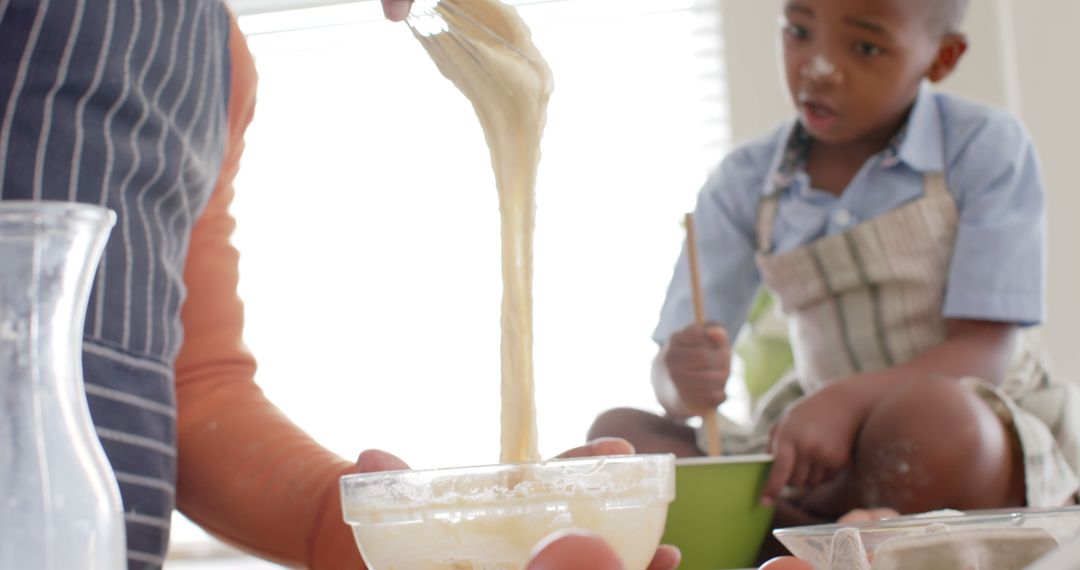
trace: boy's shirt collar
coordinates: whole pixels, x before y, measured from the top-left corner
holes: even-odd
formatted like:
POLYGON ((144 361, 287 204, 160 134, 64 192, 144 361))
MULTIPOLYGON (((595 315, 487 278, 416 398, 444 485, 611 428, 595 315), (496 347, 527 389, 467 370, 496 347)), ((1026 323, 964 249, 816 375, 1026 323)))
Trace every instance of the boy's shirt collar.
POLYGON ((905 125, 898 135, 903 137, 897 147, 896 157, 914 170, 921 173, 940 172, 945 171, 944 144, 944 129, 938 105, 932 90, 925 81, 921 86, 914 106, 905 125))
MULTIPOLYGON (((906 121, 890 141, 884 150, 868 160, 877 162, 884 168, 892 168, 902 162, 919 173, 940 172, 944 171, 944 146, 942 124, 931 90, 925 82, 920 88, 914 105, 906 121)), ((799 121, 795 120, 786 137, 786 142, 778 159, 773 162, 777 165, 772 178, 772 182, 766 190, 767 194, 779 193, 790 189, 800 176, 805 177, 805 162, 813 139, 799 121)))

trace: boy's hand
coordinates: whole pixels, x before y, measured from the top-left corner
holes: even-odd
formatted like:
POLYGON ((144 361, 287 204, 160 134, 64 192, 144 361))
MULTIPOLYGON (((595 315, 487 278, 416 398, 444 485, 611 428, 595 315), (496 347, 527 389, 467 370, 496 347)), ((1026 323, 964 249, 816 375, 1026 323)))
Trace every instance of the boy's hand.
POLYGON ((830 480, 849 466, 855 441, 863 414, 855 400, 847 396, 848 385, 840 381, 821 390, 788 409, 773 429, 769 447, 774 459, 768 480, 762 494, 762 504, 772 504, 786 484, 798 488, 813 487, 830 480))
POLYGON ((669 340, 665 361, 670 376, 682 401, 693 415, 700 415, 718 406, 726 399, 725 386, 730 371, 731 349, 727 332, 723 327, 713 324, 703 326, 692 325, 672 335, 669 340))

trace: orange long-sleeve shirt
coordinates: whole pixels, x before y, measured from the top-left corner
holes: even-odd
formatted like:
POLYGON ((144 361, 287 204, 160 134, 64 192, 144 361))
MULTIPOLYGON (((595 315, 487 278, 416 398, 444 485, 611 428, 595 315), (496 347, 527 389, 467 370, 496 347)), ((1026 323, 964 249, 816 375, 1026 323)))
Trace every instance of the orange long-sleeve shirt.
POLYGON ((188 291, 181 315, 185 339, 176 361, 178 460, 177 505, 186 516, 226 541, 280 563, 316 569, 360 568, 364 567, 348 527, 342 521, 338 487, 338 476, 355 470, 353 464, 324 449, 284 416, 264 395, 254 381, 256 361, 243 342, 243 305, 237 293, 239 254, 229 241, 235 222, 229 211, 244 143, 242 137, 253 116, 257 78, 253 59, 233 18, 230 45, 232 64, 228 119, 228 139, 219 179, 204 213, 193 228, 184 276, 188 291))

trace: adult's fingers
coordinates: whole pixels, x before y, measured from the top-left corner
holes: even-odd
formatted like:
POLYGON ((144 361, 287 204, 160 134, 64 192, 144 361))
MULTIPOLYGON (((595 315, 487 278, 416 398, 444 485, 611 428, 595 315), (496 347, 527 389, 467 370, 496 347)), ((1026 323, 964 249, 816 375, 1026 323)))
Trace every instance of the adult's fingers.
POLYGON ((363 451, 358 458, 356 464, 360 472, 364 473, 371 472, 388 471, 409 469, 409 466, 402 460, 391 453, 375 449, 363 451))
POLYGON ((873 508, 869 509, 856 509, 851 511, 839 518, 838 523, 843 524, 848 524, 866 522, 871 522, 899 516, 901 513, 889 508, 873 508))
POLYGON ((386 18, 392 21, 403 21, 408 15, 412 4, 412 0, 382 0, 382 4, 384 12, 386 18))
POLYGON ((557 532, 551 535, 538 545, 532 558, 527 566, 527 570, 622 570, 622 565, 614 551, 600 537, 581 531, 571 530, 557 532))
POLYGON ((655 555, 646 570, 671 570, 676 569, 681 560, 681 553, 677 547, 670 545, 661 545, 657 550, 655 555))
POLYGON ((625 440, 618 438, 607 437, 594 439, 579 447, 571 449, 559 455, 558 458, 567 458, 584 457, 604 455, 627 455, 634 454, 635 450, 632 444, 625 440))
MULTIPOLYGON (((526 570, 623 570, 617 555, 603 539, 585 531, 572 529, 553 533, 538 545, 526 570)), ((646 570, 675 570, 681 559, 681 553, 676 547, 668 545, 660 545, 646 570)))

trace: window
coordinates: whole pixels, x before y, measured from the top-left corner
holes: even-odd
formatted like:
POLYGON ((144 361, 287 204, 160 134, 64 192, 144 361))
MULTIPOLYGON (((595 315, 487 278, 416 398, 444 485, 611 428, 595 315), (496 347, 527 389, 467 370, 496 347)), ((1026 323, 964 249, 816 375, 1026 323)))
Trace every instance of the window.
MULTIPOLYGON (((294 421, 335 452, 349 458, 370 446, 390 450, 417 467, 493 463, 499 455, 499 313, 501 296, 498 203, 484 139, 470 105, 438 71, 404 25, 385 22, 375 1, 266 12, 300 0, 235 0, 260 73, 259 101, 237 184, 235 242, 241 251, 241 292, 247 307, 246 339, 259 360, 258 384, 294 421)), ((537 190, 534 301, 535 370, 541 453, 549 456, 581 443, 595 414, 615 405, 657 409, 647 375, 655 349, 650 337, 683 235, 680 223, 705 177, 730 146, 718 0, 513 0, 555 74, 537 190)))

